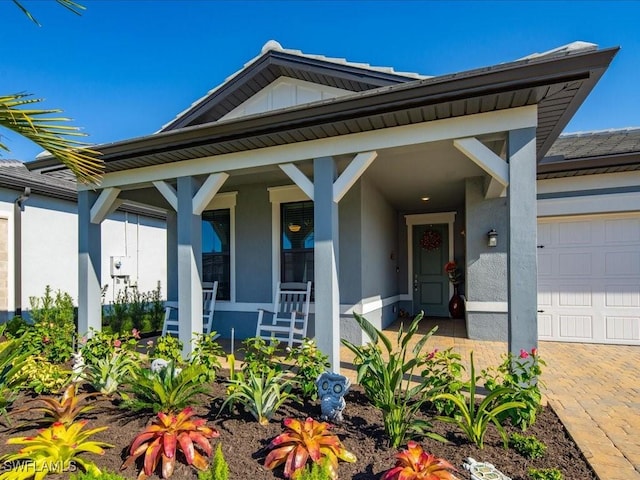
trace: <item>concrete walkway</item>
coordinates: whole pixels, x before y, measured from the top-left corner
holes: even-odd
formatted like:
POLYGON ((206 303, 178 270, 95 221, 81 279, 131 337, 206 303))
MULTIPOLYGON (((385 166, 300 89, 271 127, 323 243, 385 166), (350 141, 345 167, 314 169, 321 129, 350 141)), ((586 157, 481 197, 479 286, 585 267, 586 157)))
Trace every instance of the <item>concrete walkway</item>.
MULTIPOLYGON (((640 480, 640 347, 547 342, 541 342, 539 349, 540 355, 547 363, 542 376, 547 388, 543 390, 545 398, 552 406, 601 480, 640 480)), ((501 355, 507 353, 507 344, 502 342, 474 341, 467 339, 463 321, 424 319, 419 331, 426 333, 434 325, 439 324, 438 332, 427 344, 427 350, 453 348, 468 364, 469 353, 473 351, 477 371, 488 366, 495 366, 502 362, 501 355)), ((344 348, 341 353, 343 374, 353 375, 352 354, 344 348)), ((398 330, 397 322, 387 329, 390 335, 398 330)))

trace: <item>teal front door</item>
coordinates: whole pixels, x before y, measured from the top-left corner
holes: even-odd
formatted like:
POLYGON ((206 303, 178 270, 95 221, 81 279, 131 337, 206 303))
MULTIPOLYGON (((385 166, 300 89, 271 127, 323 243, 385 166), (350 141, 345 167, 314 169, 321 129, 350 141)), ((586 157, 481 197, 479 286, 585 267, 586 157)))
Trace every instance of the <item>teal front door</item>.
POLYGON ((447 224, 434 224, 432 225, 414 225, 413 230, 413 298, 414 312, 424 311, 425 316, 438 316, 445 317, 449 316, 448 308, 449 296, 449 280, 443 268, 448 261, 449 240, 447 224))

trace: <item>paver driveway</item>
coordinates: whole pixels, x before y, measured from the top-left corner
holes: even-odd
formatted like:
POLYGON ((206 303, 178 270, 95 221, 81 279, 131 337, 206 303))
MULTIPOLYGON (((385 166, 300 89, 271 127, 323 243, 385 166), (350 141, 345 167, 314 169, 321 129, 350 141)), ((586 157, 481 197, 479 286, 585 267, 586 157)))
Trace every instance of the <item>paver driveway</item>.
MULTIPOLYGON (((569 343, 541 342, 539 346, 540 355, 548 363, 542 376, 546 386, 545 395, 598 475, 603 480, 631 480, 640 479, 640 347, 569 343)), ((501 355, 507 352, 506 342, 475 341, 467 339, 463 322, 444 319, 424 319, 420 330, 425 333, 435 324, 439 325, 438 333, 431 339, 429 348, 445 349, 451 347, 465 359, 469 359, 469 352, 474 351, 474 359, 478 370, 502 362, 501 355)), ((342 362, 342 373, 353 377, 352 355, 344 346, 341 352, 342 362)), ((397 331, 399 325, 395 323, 386 330, 391 334, 397 331)))

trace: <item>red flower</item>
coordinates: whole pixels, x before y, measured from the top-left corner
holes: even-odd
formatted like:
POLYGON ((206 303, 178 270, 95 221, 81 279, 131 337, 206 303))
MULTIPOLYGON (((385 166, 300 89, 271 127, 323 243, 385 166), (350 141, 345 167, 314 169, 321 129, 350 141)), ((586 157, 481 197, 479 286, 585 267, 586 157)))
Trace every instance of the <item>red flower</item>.
POLYGON ((538 353, 537 348, 534 347, 531 351, 531 355, 535 357, 538 353))
POLYGON ((457 267, 456 263, 452 261, 451 261, 446 264, 445 264, 444 268, 445 272, 450 273, 448 272, 454 271, 457 267))
POLYGON ((114 347, 119 348, 121 345, 121 341, 119 339, 115 339, 117 340, 114 340, 114 347))
POLYGON ((526 350, 522 349, 520 351, 520 355, 518 356, 522 359, 525 359, 529 357, 529 353, 526 350))
POLYGON ((132 331, 132 335, 134 339, 140 339, 140 335, 138 329, 134 328, 132 331))

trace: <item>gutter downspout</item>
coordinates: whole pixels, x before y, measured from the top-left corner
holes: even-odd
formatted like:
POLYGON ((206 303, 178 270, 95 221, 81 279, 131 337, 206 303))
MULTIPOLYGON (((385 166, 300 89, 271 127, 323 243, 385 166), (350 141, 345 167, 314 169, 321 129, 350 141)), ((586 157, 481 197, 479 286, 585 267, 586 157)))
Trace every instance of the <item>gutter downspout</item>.
POLYGON ((21 273, 22 269, 22 212, 24 209, 24 204, 28 199, 31 193, 30 187, 25 187, 24 192, 17 197, 14 202, 14 316, 22 316, 22 277, 21 273))

